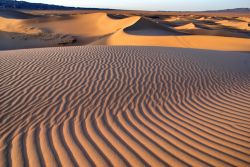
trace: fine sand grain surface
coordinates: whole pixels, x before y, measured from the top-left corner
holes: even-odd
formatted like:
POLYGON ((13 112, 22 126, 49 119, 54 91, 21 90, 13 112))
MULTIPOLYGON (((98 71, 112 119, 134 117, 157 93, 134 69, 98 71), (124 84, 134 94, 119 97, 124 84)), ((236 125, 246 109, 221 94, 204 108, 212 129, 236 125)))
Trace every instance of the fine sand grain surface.
POLYGON ((110 46, 74 46, 72 47, 62 47, 8 51, 0 51, 0 167, 11 166, 17 167, 26 166, 84 166, 102 166, 106 167, 115 166, 158 166, 250 166, 250 55, 242 53, 201 50, 162 47, 110 46))

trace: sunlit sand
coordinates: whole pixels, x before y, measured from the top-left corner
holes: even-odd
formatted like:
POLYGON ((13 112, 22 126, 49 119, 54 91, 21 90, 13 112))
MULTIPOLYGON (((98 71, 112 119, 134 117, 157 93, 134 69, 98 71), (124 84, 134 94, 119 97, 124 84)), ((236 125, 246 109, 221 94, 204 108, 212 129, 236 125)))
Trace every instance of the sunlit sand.
POLYGON ((0 21, 0 87, 0 166, 66 166, 102 166, 106 167, 115 166, 232 166, 250 166, 250 59, 249 18, 241 16, 229 21, 219 16, 214 17, 190 15, 186 16, 171 16, 152 17, 127 13, 119 14, 101 12, 97 13, 71 13, 64 15, 57 13, 51 14, 38 12, 25 14, 21 12, 14 11, 1 14, 0 21))

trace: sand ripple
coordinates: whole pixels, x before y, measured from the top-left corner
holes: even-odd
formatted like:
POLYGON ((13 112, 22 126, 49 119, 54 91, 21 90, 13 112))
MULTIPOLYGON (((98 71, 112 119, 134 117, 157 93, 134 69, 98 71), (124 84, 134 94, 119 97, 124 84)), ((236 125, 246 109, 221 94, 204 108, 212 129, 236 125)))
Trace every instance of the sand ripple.
POLYGON ((237 53, 153 47, 121 47, 99 46, 52 48, 7 51, 0 51, 0 166, 127 166, 250 166, 250 55, 237 53))

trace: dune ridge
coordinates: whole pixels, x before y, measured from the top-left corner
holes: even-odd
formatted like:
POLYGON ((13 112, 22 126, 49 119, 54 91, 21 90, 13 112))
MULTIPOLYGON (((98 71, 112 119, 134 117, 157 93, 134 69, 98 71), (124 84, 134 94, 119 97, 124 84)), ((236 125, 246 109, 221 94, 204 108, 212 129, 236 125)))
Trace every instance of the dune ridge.
POLYGON ((48 166, 250 166, 250 160, 250 116, 250 100, 250 58, 248 54, 229 52, 207 51, 187 49, 159 47, 93 46, 82 46, 80 47, 63 47, 36 49, 30 49, 0 52, 0 146, 0 166, 48 166))
POLYGON ((63 14, 59 12, 52 14, 40 13, 38 14, 26 13, 19 11, 0 11, 0 50, 31 48, 80 45, 113 45, 158 46, 175 47, 199 49, 217 50, 226 51, 241 51, 250 52, 249 17, 214 17, 189 15, 165 16, 160 16, 156 17, 144 15, 126 14, 112 14, 107 12, 91 13, 81 13, 63 14))
POLYGON ((36 17, 40 16, 38 15, 34 16, 33 14, 25 13, 17 10, 5 9, 0 9, 0 17, 8 18, 17 19, 28 19, 36 17))
POLYGON ((245 21, 235 21, 221 20, 223 21, 218 21, 216 22, 222 25, 227 27, 231 27, 233 28, 245 30, 249 31, 250 29, 249 22, 245 21))
POLYGON ((124 30, 123 31, 130 34, 137 35, 153 36, 156 35, 178 35, 182 34, 178 32, 173 29, 170 28, 162 25, 157 22, 154 21, 149 19, 150 18, 138 17, 138 21, 137 19, 135 23, 134 21, 134 24, 124 26, 126 27, 122 29, 124 30))
POLYGON ((179 26, 175 27, 175 29, 188 29, 186 30, 193 29, 197 29, 197 26, 195 24, 191 23, 189 23, 179 26))
POLYGON ((31 20, 31 24, 33 21, 34 23, 37 27, 46 29, 53 32, 63 33, 76 35, 80 35, 85 37, 92 36, 101 36, 112 33, 119 29, 124 28, 124 27, 132 24, 137 21, 140 17, 134 16, 120 19, 116 19, 111 17, 106 13, 93 13, 89 14, 77 15, 72 15, 67 17, 63 16, 60 16, 53 18, 48 17, 43 20, 39 21, 35 20, 31 20), (43 23, 46 22, 46 24, 43 23))
POLYGON ((207 30, 198 28, 195 24, 191 23, 176 27, 172 27, 165 25, 158 21, 152 21, 145 19, 140 18, 137 22, 122 29, 121 29, 110 35, 90 43, 90 45, 124 45, 129 46, 133 45, 138 46, 162 46, 175 47, 186 48, 205 49, 210 50, 233 51, 250 51, 250 39, 246 38, 231 37, 229 36, 235 33, 215 30, 207 30), (190 32, 189 30, 195 30, 191 32, 197 35, 184 34, 190 32), (212 36, 216 34, 222 34, 226 36, 212 36), (205 33, 207 35, 201 35, 205 33))
POLYGON ((122 30, 120 30, 115 33, 108 36, 95 41, 87 45, 120 45, 125 46, 123 45, 130 46, 158 46, 186 48, 211 50, 230 51, 244 51, 249 52, 250 50, 249 45, 250 47, 250 39, 243 38, 229 37, 214 36, 204 35, 206 36, 200 35, 191 35, 183 36, 177 35, 171 36, 161 36, 139 35, 132 35, 122 30))

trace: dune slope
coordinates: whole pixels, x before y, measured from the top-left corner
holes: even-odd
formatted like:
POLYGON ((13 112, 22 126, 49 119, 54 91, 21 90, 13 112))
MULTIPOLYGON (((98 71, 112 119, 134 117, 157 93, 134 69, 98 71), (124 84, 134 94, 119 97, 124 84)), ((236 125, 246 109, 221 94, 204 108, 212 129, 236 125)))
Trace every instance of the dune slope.
POLYGON ((152 47, 86 46, 88 47, 68 47, 4 51, 0 52, 0 166, 46 166, 138 166, 250 166, 250 160, 250 68, 250 58, 247 54, 224 52, 152 47))
MULTIPOLYGON (((218 33, 216 32, 207 32, 207 30, 203 31, 198 28, 192 23, 174 28, 172 28, 159 22, 146 19, 140 17, 135 23, 117 31, 110 35, 95 41, 88 45, 123 45, 132 46, 130 45, 139 46, 155 46, 178 47, 182 48, 205 49, 211 50, 232 51, 250 51, 250 39, 246 38, 242 38, 219 36, 212 36, 218 33), (196 34, 198 29, 200 34, 201 35, 186 35, 185 33, 188 33, 190 29, 196 31, 196 34), (203 36, 202 34, 207 34, 203 36)), ((221 33, 219 34, 227 35, 227 33, 221 33)), ((231 33, 228 34, 232 35, 231 33)))
POLYGON ((137 35, 142 35, 153 36, 162 35, 160 36, 167 35, 178 35, 183 34, 178 32, 173 29, 172 29, 165 27, 164 26, 153 21, 143 17, 139 17, 139 19, 133 24, 129 26, 128 24, 127 27, 128 28, 124 28, 124 32, 126 32, 130 34, 137 35))
POLYGON ((130 25, 137 21, 140 18, 136 16, 120 19, 114 19, 108 16, 107 13, 94 13, 90 14, 86 14, 67 16, 50 17, 45 19, 39 19, 41 20, 35 19, 25 23, 30 24, 37 26, 37 27, 46 29, 52 32, 62 33, 67 34, 79 35, 83 37, 96 36, 100 36, 112 33, 120 29, 130 25))
POLYGON ((1 7, 0 12, 0 17, 8 18, 17 19, 30 19, 35 17, 39 17, 37 16, 35 16, 31 14, 26 13, 16 10, 6 9, 2 9, 1 7))
POLYGON ((128 33, 121 30, 111 35, 101 39, 89 44, 90 45, 110 45, 143 46, 154 46, 177 47, 181 48, 204 49, 210 50, 231 51, 245 51, 249 52, 250 50, 250 39, 243 38, 227 37, 216 36, 200 35, 187 35, 163 36, 153 35, 155 36, 145 34, 143 35, 132 35, 128 33))

